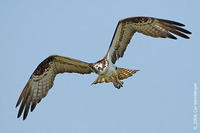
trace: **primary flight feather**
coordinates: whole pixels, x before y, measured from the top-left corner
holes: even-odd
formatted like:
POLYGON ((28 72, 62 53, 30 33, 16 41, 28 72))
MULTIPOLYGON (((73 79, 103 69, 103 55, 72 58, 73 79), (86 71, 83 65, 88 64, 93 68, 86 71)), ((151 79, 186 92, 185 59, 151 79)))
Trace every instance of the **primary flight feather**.
POLYGON ((29 110, 33 111, 37 104, 47 95, 48 91, 52 88, 55 77, 57 74, 66 72, 68 73, 72 73, 89 74, 93 72, 98 74, 98 78, 92 83, 94 84, 106 82, 107 83, 112 82, 115 87, 119 89, 123 86, 123 82, 120 80, 126 79, 134 74, 139 70, 132 70, 121 68, 116 67, 115 64, 118 59, 123 56, 128 44, 135 33, 138 32, 148 36, 159 38, 164 38, 177 39, 173 34, 177 35, 186 39, 190 38, 185 34, 191 34, 191 32, 183 28, 184 24, 178 22, 167 20, 150 17, 132 17, 130 18, 123 19, 119 21, 115 31, 109 48, 107 53, 104 58, 100 60, 95 63, 89 63, 85 62, 75 59, 67 57, 56 55, 52 55, 50 56, 40 63, 31 76, 21 94, 17 102, 16 107, 20 104, 20 108, 18 114, 18 118, 23 114, 23 119, 25 120, 28 114, 29 110))

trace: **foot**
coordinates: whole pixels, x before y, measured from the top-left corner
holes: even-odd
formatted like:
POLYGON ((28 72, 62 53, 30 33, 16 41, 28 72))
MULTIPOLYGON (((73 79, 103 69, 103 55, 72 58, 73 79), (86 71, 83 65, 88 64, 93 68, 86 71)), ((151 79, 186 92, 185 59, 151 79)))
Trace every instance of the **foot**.
POLYGON ((123 87, 123 81, 118 80, 120 81, 116 82, 115 82, 112 84, 116 87, 114 88, 121 89, 119 88, 123 87))

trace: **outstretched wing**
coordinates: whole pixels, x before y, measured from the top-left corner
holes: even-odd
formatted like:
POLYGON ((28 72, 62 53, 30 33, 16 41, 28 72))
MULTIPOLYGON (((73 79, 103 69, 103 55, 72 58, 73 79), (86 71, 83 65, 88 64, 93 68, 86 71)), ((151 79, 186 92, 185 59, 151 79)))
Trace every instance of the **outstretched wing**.
POLYGON ((185 34, 191 34, 191 32, 180 27, 185 25, 178 22, 167 20, 149 17, 132 17, 130 18, 123 19, 119 21, 117 26, 113 37, 107 54, 106 53, 106 57, 111 59, 112 63, 115 63, 118 58, 123 57, 123 55, 131 39, 135 32, 138 32, 148 36, 154 37, 177 39, 174 35, 170 34, 172 33, 184 38, 189 39, 189 37, 185 34))
POLYGON ((19 98, 17 102, 16 107, 21 103, 21 105, 18 114, 18 118, 20 117, 23 111, 24 111, 23 118, 25 120, 28 114, 30 106, 31 106, 31 111, 33 111, 37 103, 38 103, 47 95, 48 91, 52 88, 53 84, 56 74, 65 72, 72 73, 88 74, 92 72, 93 72, 89 66, 89 64, 85 62, 78 60, 66 57, 64 57, 56 55, 51 55, 53 56, 50 56, 40 63, 36 69, 31 76, 26 85, 19 98))

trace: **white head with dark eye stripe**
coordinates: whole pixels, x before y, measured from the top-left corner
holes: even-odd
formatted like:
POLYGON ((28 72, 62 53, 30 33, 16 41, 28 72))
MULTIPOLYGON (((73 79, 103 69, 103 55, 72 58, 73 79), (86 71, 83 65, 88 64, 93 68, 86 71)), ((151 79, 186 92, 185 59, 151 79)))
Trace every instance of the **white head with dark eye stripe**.
POLYGON ((102 72, 104 68, 103 69, 103 65, 100 61, 100 63, 96 63, 94 66, 94 70, 95 69, 99 72, 97 73, 101 72, 100 73, 102 72))
POLYGON ((100 60, 102 61, 99 61, 93 65, 93 69, 94 69, 96 73, 100 74, 104 74, 108 68, 108 62, 104 60, 100 60))

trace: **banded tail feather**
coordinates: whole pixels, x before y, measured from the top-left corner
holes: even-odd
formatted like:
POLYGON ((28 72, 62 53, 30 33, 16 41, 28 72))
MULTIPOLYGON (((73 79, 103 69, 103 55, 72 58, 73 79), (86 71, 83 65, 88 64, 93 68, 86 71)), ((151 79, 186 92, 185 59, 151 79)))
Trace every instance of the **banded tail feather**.
MULTIPOLYGON (((117 68, 117 76, 119 80, 127 79, 129 77, 134 76, 132 75, 139 71, 140 70, 133 70, 122 68, 117 68)), ((113 77, 117 77, 116 76, 112 75, 110 77, 106 78, 105 76, 99 75, 97 78, 92 84, 102 83, 106 82, 107 83, 111 82, 116 79, 113 77)))

